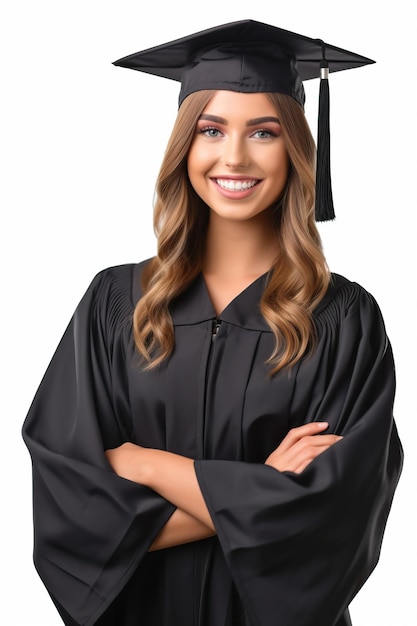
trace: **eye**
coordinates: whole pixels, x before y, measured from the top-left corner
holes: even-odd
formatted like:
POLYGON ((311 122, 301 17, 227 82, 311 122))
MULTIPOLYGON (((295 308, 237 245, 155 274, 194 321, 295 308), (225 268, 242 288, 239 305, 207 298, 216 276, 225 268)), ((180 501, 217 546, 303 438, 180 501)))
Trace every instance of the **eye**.
POLYGON ((273 137, 277 137, 278 135, 277 133, 272 131, 268 129, 260 129, 256 131, 251 135, 253 136, 260 139, 267 139, 273 137))
POLYGON ((218 128, 210 126, 208 127, 203 127, 199 129, 199 133, 204 135, 208 137, 216 138, 220 136, 221 132, 218 128))

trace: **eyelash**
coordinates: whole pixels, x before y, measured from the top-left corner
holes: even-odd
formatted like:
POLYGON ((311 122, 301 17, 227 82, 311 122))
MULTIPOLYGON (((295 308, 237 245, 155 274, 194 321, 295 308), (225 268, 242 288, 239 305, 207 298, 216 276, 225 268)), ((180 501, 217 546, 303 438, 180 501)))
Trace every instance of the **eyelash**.
MULTIPOLYGON (((208 126, 206 127, 202 127, 199 131, 200 134, 204 134, 210 137, 218 138, 217 137, 218 135, 213 136, 208 134, 210 131, 214 131, 217 133, 221 133, 221 131, 217 128, 212 126, 208 126)), ((262 128, 253 132, 252 135, 255 135, 259 133, 265 133, 269 136, 265 138, 274 137, 278 137, 279 135, 269 129, 262 129, 262 128)), ((263 137, 260 138, 263 139, 263 137)))
POLYGON ((265 133, 269 136, 267 137, 278 137, 279 135, 275 132, 274 132, 269 129, 258 129, 254 134, 261 133, 265 133))
POLYGON ((222 132, 218 129, 218 128, 210 126, 206 126, 208 127, 202 127, 199 131, 199 133, 204 134, 206 134, 207 136, 211 136, 213 135, 208 135, 209 131, 214 131, 218 133, 222 132))

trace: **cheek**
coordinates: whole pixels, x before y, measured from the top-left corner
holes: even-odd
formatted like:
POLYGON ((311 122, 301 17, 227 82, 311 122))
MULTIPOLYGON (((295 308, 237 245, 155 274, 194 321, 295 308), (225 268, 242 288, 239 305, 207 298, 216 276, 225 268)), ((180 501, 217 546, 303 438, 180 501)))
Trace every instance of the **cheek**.
POLYGON ((275 161, 276 165, 276 172, 278 177, 282 180, 286 181, 289 175, 290 163, 287 150, 284 146, 278 153, 275 161))
POLYGON ((212 146, 204 145, 204 142, 199 142, 198 140, 191 145, 188 155, 187 162, 188 179, 198 196, 203 197, 207 192, 208 177, 216 161, 216 156, 212 146))
POLYGON ((287 175, 289 171, 289 159, 287 150, 284 144, 280 143, 281 144, 270 146, 265 150, 265 146, 261 146, 261 149, 257 149, 252 153, 253 161, 263 168, 267 174, 277 176, 280 178, 287 175))
POLYGON ((203 173, 209 169, 218 160, 222 150, 220 142, 207 141, 202 137, 197 136, 192 143, 189 150, 187 161, 188 169, 196 172, 203 173))
POLYGON ((189 180, 197 195, 201 195, 205 179, 204 175, 207 168, 206 165, 206 160, 201 149, 197 149, 192 145, 189 151, 187 159, 187 171, 189 180))
POLYGON ((187 160, 187 166, 188 176, 192 184, 194 185, 193 181, 196 175, 196 171, 198 170, 197 163, 193 153, 191 149, 190 151, 187 160))
POLYGON ((288 178, 290 170, 290 163, 286 149, 284 150, 280 150, 270 155, 268 174, 269 180, 270 181, 269 192, 274 198, 280 196, 285 188, 288 178))
POLYGON ((203 164, 204 160, 202 157, 202 153, 201 149, 197 149, 193 143, 188 154, 187 162, 187 166, 189 177, 191 178, 201 171, 203 164))

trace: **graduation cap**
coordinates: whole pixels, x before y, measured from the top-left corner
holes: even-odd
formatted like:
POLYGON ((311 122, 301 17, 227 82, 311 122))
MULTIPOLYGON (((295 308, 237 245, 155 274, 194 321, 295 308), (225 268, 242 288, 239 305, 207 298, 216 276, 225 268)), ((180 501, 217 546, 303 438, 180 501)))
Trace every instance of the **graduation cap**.
POLYGON ((303 81, 320 77, 317 147, 316 198, 315 212, 317 222, 335 219, 331 185, 330 162, 329 92, 328 80, 329 73, 358 67, 374 63, 371 59, 328 44, 321 40, 311 38, 253 20, 242 20, 210 28, 176 40, 132 54, 115 61, 114 65, 124 67, 175 80, 180 82, 179 106, 189 94, 202 90, 228 90, 247 93, 262 92, 275 92, 290 95, 303 107, 305 99, 303 81))

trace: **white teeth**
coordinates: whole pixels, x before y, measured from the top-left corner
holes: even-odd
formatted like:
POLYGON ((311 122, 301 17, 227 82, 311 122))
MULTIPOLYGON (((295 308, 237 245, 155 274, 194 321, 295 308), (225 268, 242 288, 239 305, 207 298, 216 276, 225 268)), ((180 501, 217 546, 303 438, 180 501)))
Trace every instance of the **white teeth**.
POLYGON ((220 179, 216 179, 217 184, 224 189, 231 191, 237 191, 246 190, 252 188, 257 182, 257 180, 245 180, 247 181, 239 180, 234 180, 226 179, 228 180, 220 179))

